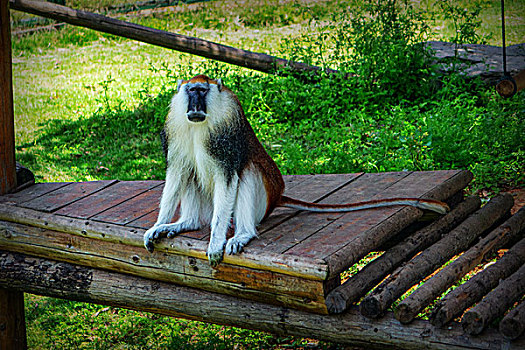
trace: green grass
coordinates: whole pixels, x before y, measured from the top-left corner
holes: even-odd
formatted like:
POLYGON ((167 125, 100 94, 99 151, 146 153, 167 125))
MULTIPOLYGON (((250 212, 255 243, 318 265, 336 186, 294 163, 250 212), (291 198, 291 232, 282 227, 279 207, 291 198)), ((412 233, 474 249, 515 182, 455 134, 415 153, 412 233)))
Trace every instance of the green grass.
MULTIPOLYGON (((479 14, 456 19, 456 25, 466 25, 461 37, 456 35, 454 22, 431 0, 411 3, 414 8, 401 6, 396 27, 378 19, 368 20, 369 14, 358 14, 364 7, 362 1, 260 1, 250 3, 217 1, 179 6, 168 12, 154 12, 147 16, 118 15, 133 22, 194 36, 250 50, 356 73, 359 77, 328 76, 295 78, 283 73, 276 77, 68 25, 59 31, 13 38, 13 68, 17 159, 36 173, 38 181, 72 181, 106 179, 163 179, 164 163, 158 135, 178 78, 187 78, 200 73, 221 78, 237 94, 258 137, 285 174, 332 173, 449 169, 466 168, 476 175, 469 191, 483 189, 497 192, 504 187, 523 187, 525 157, 524 92, 506 101, 478 80, 467 80, 456 74, 444 77, 436 73, 416 44, 420 40, 460 40, 500 44, 499 1, 454 1, 450 12, 481 7, 479 14)), ((30 347, 35 349, 176 348, 304 348, 310 340, 295 338, 277 338, 264 333, 167 318, 150 314, 29 295, 26 301, 30 347)), ((517 44, 524 36, 524 2, 506 0, 508 44, 517 44)), ((77 6, 93 9, 94 1, 76 1, 77 6)), ((319 348, 338 348, 335 344, 317 343, 319 348)), ((366 260, 348 272, 354 274, 366 260)))

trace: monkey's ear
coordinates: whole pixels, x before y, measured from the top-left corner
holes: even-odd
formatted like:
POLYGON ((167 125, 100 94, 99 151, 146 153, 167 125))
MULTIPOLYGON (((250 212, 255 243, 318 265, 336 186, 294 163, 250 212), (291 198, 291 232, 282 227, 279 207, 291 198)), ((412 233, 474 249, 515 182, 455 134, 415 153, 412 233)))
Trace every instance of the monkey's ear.
POLYGON ((217 84, 219 92, 221 92, 222 88, 222 79, 218 79, 217 82, 217 84))
POLYGON ((180 90, 180 86, 181 87, 183 81, 182 79, 178 79, 177 82, 177 94, 180 90))

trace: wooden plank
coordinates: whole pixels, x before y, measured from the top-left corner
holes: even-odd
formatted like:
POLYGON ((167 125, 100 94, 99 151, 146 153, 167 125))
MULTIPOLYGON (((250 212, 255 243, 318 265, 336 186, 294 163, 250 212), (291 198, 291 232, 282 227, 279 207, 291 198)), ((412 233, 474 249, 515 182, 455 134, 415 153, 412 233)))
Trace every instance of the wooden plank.
POLYGON ((1 1, 0 8, 0 195, 10 192, 17 186, 16 175, 15 145, 13 101, 12 76, 11 38, 9 8, 7 1, 1 1))
POLYGON ((87 219, 124 202, 162 183, 161 181, 121 181, 81 199, 56 211, 55 214, 63 215, 78 218, 87 219))
POLYGON ((35 227, 0 221, 0 246, 10 251, 30 254, 36 256, 74 263, 85 266, 110 270, 133 275, 202 289, 301 309, 319 313, 327 314, 322 281, 314 281, 269 271, 263 271, 222 263, 216 268, 211 268, 205 256, 198 258, 168 253, 161 250, 150 253, 141 247, 93 239, 35 227))
MULTIPOLYGON (((354 257, 357 261, 384 243, 394 235, 389 235, 376 242, 377 246, 364 245, 364 239, 371 243, 369 239, 370 235, 368 231, 379 225, 383 226, 392 224, 402 216, 401 210, 406 207, 398 206, 372 209, 345 213, 325 227, 287 251, 286 254, 310 256, 320 258, 325 258, 345 246, 353 243, 354 248, 348 248, 354 252, 354 257), (355 254, 358 251, 362 251, 360 255, 355 254)), ((413 172, 376 194, 369 199, 379 199, 399 197, 425 197, 423 195, 457 173, 457 171, 440 171, 438 172, 413 172)), ((406 225, 411 224, 410 220, 406 220, 406 225)), ((418 219, 419 215, 413 215, 414 219, 418 219)), ((423 212, 417 211, 421 216, 423 212)))
POLYGON ((116 180, 103 180, 101 181, 79 182, 69 184, 56 190, 34 199, 20 204, 23 207, 46 212, 52 212, 63 207, 90 195, 117 182, 116 180))
MULTIPOLYGON (((143 248, 143 235, 145 231, 137 228, 128 227, 86 219, 79 219, 61 216, 25 208, 16 207, 0 203, 0 220, 53 230, 110 242, 115 242, 143 248)), ((262 270, 272 271, 313 280, 325 280, 328 273, 327 266, 323 261, 292 256, 286 256, 263 252, 247 247, 241 255, 225 255, 223 262, 228 264, 262 270)), ((162 239, 155 247, 159 251, 189 256, 206 260, 206 254, 207 242, 178 236, 173 239, 162 239)))
MULTIPOLYGON (((344 215, 344 213, 320 213, 302 212, 280 225, 266 232, 261 233, 259 239, 250 243, 250 246, 257 248, 263 248, 267 251, 271 251, 279 254, 287 251, 294 246, 344 215)), ((321 201, 321 203, 345 203, 368 199, 386 188, 399 181, 411 173, 405 173, 398 172, 394 173, 363 174, 336 192, 321 201)))
POLYGON ((0 197, 0 202, 7 204, 11 204, 15 205, 32 200, 36 198, 58 189, 65 186, 70 183, 64 182, 57 182, 55 183, 38 183, 33 185, 18 192, 11 193, 0 197))
MULTIPOLYGON (((397 212, 395 220, 390 220, 384 221, 368 230, 366 234, 359 235, 338 250, 331 253, 324 258, 329 266, 329 270, 331 274, 338 274, 348 268, 375 248, 370 247, 379 247, 398 233, 422 216, 422 211, 416 208, 410 207, 404 207, 397 212)), ((467 171, 438 171, 442 181, 438 186, 434 186, 431 190, 425 193, 422 197, 440 200, 445 200, 465 188, 472 178, 472 174, 467 171)), ((392 189, 396 193, 403 191, 402 187, 397 186, 392 189)), ((383 195, 390 195, 386 191, 383 195)))
POLYGON ((158 186, 153 187, 146 191, 100 213, 92 217, 93 220, 123 225, 128 223, 155 209, 159 206, 160 197, 162 193, 162 187, 160 183, 154 183, 158 186))
POLYGON ((525 348, 525 337, 512 342, 507 341, 495 330, 489 329, 479 336, 470 337, 464 333, 459 324, 455 323, 444 329, 431 327, 427 321, 417 320, 408 326, 402 325, 389 314, 382 319, 375 321, 366 320, 353 308, 341 315, 320 315, 271 305, 181 286, 90 268, 12 253, 0 253, 0 286, 8 285, 18 290, 37 294, 146 311, 167 315, 276 333, 308 337, 345 344, 360 345, 366 348, 387 348, 453 350, 481 349, 485 350, 502 349, 516 350, 525 348))

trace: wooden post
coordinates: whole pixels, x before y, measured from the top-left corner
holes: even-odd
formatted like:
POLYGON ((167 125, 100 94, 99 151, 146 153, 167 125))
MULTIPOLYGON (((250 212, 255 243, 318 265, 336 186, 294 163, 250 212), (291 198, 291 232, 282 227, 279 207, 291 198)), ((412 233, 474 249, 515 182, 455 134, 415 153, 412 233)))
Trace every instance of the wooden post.
POLYGON ((10 22, 8 1, 1 1, 0 4, 0 195, 12 191, 16 186, 16 168, 15 159, 14 126, 12 81, 11 62, 11 43, 10 22))
MULTIPOLYGON (((0 1, 0 195, 12 191, 16 186, 16 175, 14 129, 13 99, 11 63, 11 39, 8 1, 0 1)), ((0 288, 0 349, 11 349, 18 350, 27 348, 24 311, 24 296, 23 292, 0 288)))

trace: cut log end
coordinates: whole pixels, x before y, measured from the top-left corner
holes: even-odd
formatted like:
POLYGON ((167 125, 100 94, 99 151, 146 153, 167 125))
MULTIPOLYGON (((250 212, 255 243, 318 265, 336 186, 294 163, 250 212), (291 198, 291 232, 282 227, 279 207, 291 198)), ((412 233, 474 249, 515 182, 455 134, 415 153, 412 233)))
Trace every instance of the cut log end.
POLYGON ((364 316, 368 318, 377 318, 381 317, 384 313, 384 311, 382 308, 382 303, 377 299, 371 296, 370 296, 368 297, 367 297, 360 303, 359 308, 360 313, 364 316))
POLYGON ((471 335, 476 335, 480 334, 483 330, 485 326, 484 318, 481 314, 472 311, 468 311, 463 317, 461 321, 462 327, 465 332, 471 335))
POLYGON ((516 339, 523 333, 525 326, 525 325, 517 320, 510 318, 509 319, 505 318, 501 322, 499 326, 500 333, 506 338, 510 340, 512 340, 516 339))
POLYGON ((401 303, 400 303, 394 312, 394 315, 397 320, 404 324, 408 324, 408 323, 412 322, 417 315, 418 314, 418 310, 414 310, 409 304, 401 303))
POLYGON ((326 303, 329 313, 335 314, 342 313, 347 307, 347 302, 345 297, 336 291, 333 291, 335 292, 329 294, 326 298, 326 303))
POLYGON ((451 318, 445 308, 439 308, 432 313, 430 317, 430 323, 435 327, 440 328, 447 324, 451 318))

